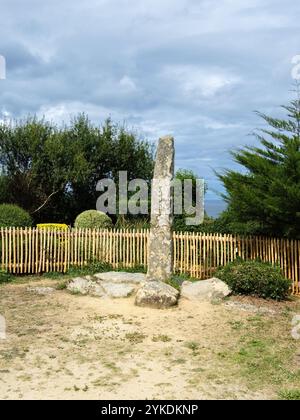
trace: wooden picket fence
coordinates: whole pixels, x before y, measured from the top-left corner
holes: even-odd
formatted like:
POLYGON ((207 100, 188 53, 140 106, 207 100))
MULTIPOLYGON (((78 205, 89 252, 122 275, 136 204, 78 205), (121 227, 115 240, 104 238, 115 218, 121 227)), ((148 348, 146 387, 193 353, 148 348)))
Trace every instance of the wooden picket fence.
MULTIPOLYGON (((15 274, 34 274, 53 271, 66 272, 70 266, 77 266, 81 267, 93 261, 100 261, 110 263, 113 268, 142 266, 146 267, 148 262, 148 230, 108 230, 70 229, 65 231, 37 229, 1 228, 0 233, 0 249, 1 255, 0 264, 1 268, 15 274)), ((292 292, 300 296, 300 240, 294 240, 270 238, 256 236, 250 237, 242 237, 230 235, 192 233, 173 233, 174 257, 174 273, 185 273, 193 277, 201 279, 212 277, 219 266, 223 266, 239 257, 245 259, 260 259, 280 266, 284 275, 293 281, 292 292)))

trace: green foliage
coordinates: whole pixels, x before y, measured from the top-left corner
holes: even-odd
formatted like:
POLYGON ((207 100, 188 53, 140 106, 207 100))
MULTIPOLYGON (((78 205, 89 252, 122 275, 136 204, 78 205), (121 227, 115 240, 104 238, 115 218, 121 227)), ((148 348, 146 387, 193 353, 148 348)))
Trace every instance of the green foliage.
POLYGON ((80 276, 85 275, 91 275, 102 272, 108 272, 113 270, 112 266, 108 263, 95 261, 88 264, 88 265, 81 268, 76 266, 70 267, 69 271, 67 273, 68 277, 74 277, 78 275, 80 276))
POLYGON ((279 392, 279 398, 283 400, 300 400, 300 389, 294 389, 292 390, 284 390, 279 392))
POLYGON ((165 282, 174 288, 180 291, 181 289, 182 283, 186 281, 190 281, 191 282, 199 280, 194 278, 193 278, 188 275, 183 273, 184 274, 174 274, 165 282))
POLYGON ((180 291, 181 283, 177 281, 178 280, 173 277, 172 277, 166 281, 166 285, 167 284, 172 287, 179 291, 180 291))
POLYGON ((11 274, 5 271, 1 270, 0 271, 0 284, 3 283, 9 282, 13 280, 14 276, 11 274))
POLYGON ((141 265, 136 265, 133 267, 128 267, 118 266, 120 267, 114 270, 115 271, 125 272, 132 273, 145 273, 147 272, 147 268, 145 266, 141 265))
POLYGON ((43 272, 43 277, 45 277, 51 279, 58 279, 62 277, 65 273, 59 272, 45 272, 44 274, 43 272))
POLYGON ((241 235, 245 236, 248 235, 254 235, 260 232, 261 228, 258 222, 249 221, 241 222, 237 221, 234 216, 229 209, 227 209, 221 213, 219 217, 215 219, 207 217, 205 217, 203 224, 198 227, 201 232, 210 233, 228 234, 241 235))
POLYGON ((101 229, 109 229, 113 227, 112 221, 110 217, 104 213, 96 210, 87 210, 78 215, 76 219, 74 224, 75 228, 101 229))
POLYGON ((120 266, 119 268, 113 268, 111 264, 104 262, 98 261, 94 261, 83 267, 71 266, 66 273, 56 272, 52 272, 44 273, 43 276, 50 279, 54 279, 67 278, 79 276, 92 275, 97 273, 115 271, 137 273, 146 273, 146 267, 137 265, 133 267, 128 268, 120 266))
POLYGON ((56 272, 52 272, 44 273, 43 276, 44 277, 52 279, 57 279, 65 277, 68 278, 72 277, 88 275, 92 275, 96 273, 112 271, 113 270, 112 266, 108 263, 104 262, 94 261, 83 267, 73 266, 72 265, 66 273, 56 272))
POLYGON ((283 107, 287 115, 284 119, 270 117, 264 114, 257 113, 270 127, 254 133, 261 146, 246 147, 232 153, 233 159, 245 169, 242 173, 234 170, 228 170, 224 173, 218 175, 226 189, 225 199, 229 205, 228 211, 224 216, 227 220, 227 229, 234 233, 249 233, 300 238, 300 108, 300 99, 291 101, 289 105, 283 107))
POLYGON ((38 224, 37 227, 39 229, 46 229, 55 230, 59 230, 63 231, 68 230, 68 225, 64 224, 56 223, 40 223, 42 224, 38 224))
MULTIPOLYGON (((196 195, 197 185, 197 180, 199 177, 197 174, 190 170, 183 169, 179 169, 175 175, 175 179, 182 181, 182 194, 180 194, 180 197, 174 195, 174 200, 177 200, 181 198, 182 205, 184 205, 184 198, 183 189, 185 180, 191 180, 193 189, 192 198, 191 203, 187 203, 194 207, 196 206, 197 194, 196 195)), ((201 229, 202 225, 198 226, 199 225, 186 225, 186 218, 191 217, 195 217, 195 213, 191 214, 188 214, 183 211, 183 214, 179 215, 175 215, 173 221, 173 230, 178 232, 183 231, 197 231, 201 229)), ((204 189, 204 194, 207 188, 207 187, 205 184, 204 189)), ((175 189, 175 194, 177 192, 175 189)))
POLYGON ((0 202, 16 203, 33 215, 35 224, 41 221, 59 221, 71 224, 77 215, 86 209, 93 208, 99 195, 96 190, 97 182, 103 178, 111 178, 118 182, 118 170, 128 170, 128 180, 136 178, 142 178, 151 181, 153 169, 153 149, 151 144, 139 138, 136 133, 132 133, 124 127, 113 124, 109 118, 101 127, 93 126, 85 114, 81 114, 65 126, 59 127, 42 119, 30 118, 24 121, 20 120, 9 124, 0 124, 0 166, 4 175, 0 180, 0 202))
POLYGON ((67 283, 69 282, 65 281, 60 281, 56 286, 56 290, 65 290, 67 287, 67 283))
POLYGON ((250 295, 263 298, 269 298, 277 300, 283 300, 287 298, 290 290, 291 282, 282 275, 279 267, 275 267, 268 263, 257 261, 244 261, 239 259, 223 267, 219 268, 216 273, 216 276, 228 284, 234 294, 243 295, 250 295))
POLYGON ((23 209, 16 205, 10 204, 1 204, 0 207, 0 227, 27 227, 32 226, 32 220, 29 214, 23 209))
POLYGON ((134 229, 138 230, 151 228, 150 227, 150 222, 148 218, 144 217, 131 217, 120 215, 117 220, 115 226, 116 229, 126 229, 130 230, 134 229))
POLYGON ((10 198, 9 185, 9 181, 8 177, 4 175, 0 175, 0 203, 5 203, 9 202, 10 198))

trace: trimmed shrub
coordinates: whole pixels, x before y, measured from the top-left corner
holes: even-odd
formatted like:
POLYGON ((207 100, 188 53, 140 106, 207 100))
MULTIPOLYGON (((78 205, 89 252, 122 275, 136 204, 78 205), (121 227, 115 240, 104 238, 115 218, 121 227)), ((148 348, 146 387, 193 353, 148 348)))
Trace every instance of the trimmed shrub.
POLYGON ((269 298, 277 300, 283 300, 287 298, 290 290, 291 282, 284 277, 281 272, 279 267, 275 267, 268 263, 257 261, 249 261, 237 260, 224 267, 217 269, 216 276, 226 283, 231 289, 234 294, 243 295, 250 295, 263 298, 269 298))
POLYGON ((27 211, 16 205, 12 204, 0 204, 0 227, 28 227, 32 226, 32 221, 31 217, 27 211))
POLYGON ((108 229, 113 227, 113 225, 112 221, 110 217, 104 213, 96 210, 88 210, 78 215, 75 221, 75 228, 79 228, 102 229, 108 229))
POLYGON ((44 229, 61 230, 68 230, 68 225, 64 224, 52 223, 45 223, 41 224, 37 224, 37 228, 40 229, 44 229))

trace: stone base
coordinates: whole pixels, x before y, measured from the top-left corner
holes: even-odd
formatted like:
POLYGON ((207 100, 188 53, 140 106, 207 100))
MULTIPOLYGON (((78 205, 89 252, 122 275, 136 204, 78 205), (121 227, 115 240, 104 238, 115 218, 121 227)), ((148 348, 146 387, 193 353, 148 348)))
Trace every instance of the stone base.
POLYGON ((163 309, 171 307, 177 304, 179 296, 179 291, 167 284, 159 281, 150 281, 144 284, 138 291, 136 295, 135 303, 137 306, 150 307, 150 308, 163 309))
POLYGON ((73 293, 78 293, 84 295, 89 295, 99 297, 122 298, 128 297, 135 293, 138 288, 146 281, 146 276, 141 273, 113 272, 109 272, 105 273, 101 273, 93 275, 94 276, 77 277, 69 281, 66 289, 73 293))
MULTIPOLYGON (((171 286, 163 282, 147 279, 145 274, 138 273, 116 272, 109 272, 96 274, 92 276, 78 277, 70 280, 66 289, 73 293, 98 297, 109 298, 126 298, 135 294, 135 304, 139 306, 160 309, 170 308, 176 305, 180 296, 187 299, 199 302, 208 302, 213 300, 222 299, 231 294, 231 292, 227 285, 219 279, 215 278, 193 282, 187 281, 182 284, 181 293, 171 286)), ((44 294, 49 291, 43 290, 44 294)))
POLYGON ((27 287, 26 291, 27 290, 29 292, 34 293, 38 295, 47 295, 52 293, 55 292, 55 289, 51 287, 27 287))
POLYGON ((187 281, 182 284, 181 292, 181 296, 190 300, 196 300, 199 302, 215 300, 219 300, 224 298, 231 294, 231 290, 229 288, 226 283, 225 283, 219 279, 215 278, 210 278, 212 279, 198 281, 194 282, 187 281))

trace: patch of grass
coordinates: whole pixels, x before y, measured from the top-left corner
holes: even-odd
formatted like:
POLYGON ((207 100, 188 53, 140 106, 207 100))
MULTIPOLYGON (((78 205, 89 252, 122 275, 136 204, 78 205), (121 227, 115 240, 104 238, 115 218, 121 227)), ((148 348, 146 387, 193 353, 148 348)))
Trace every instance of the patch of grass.
POLYGON ((114 319, 112 320, 121 319, 123 318, 123 315, 117 314, 110 314, 106 317, 108 317, 108 319, 114 319))
POLYGON ((290 317, 293 312, 293 309, 289 307, 285 307, 282 311, 282 315, 285 317, 290 317))
POLYGON ((275 386, 293 384, 299 383, 300 377, 300 370, 298 370, 293 362, 293 358, 296 350, 296 345, 292 337, 283 334, 284 328, 286 331, 286 319, 271 319, 256 315, 248 318, 245 327, 246 332, 238 338, 240 346, 237 351, 228 353, 228 359, 232 360, 236 367, 240 368, 240 374, 246 379, 249 386, 255 389, 265 386, 267 386, 271 383, 275 386))
POLYGON ((172 277, 176 279, 178 279, 179 282, 181 282, 181 284, 185 281, 191 281, 191 282, 195 281, 199 281, 199 279, 195 278, 192 277, 185 273, 180 273, 176 272, 172 277))
POLYGON ((26 356, 27 351, 28 353, 28 349, 23 349, 14 347, 14 348, 11 349, 6 351, 4 350, 0 351, 0 358, 2 358, 7 361, 9 361, 13 360, 17 358, 24 359, 26 356))
MULTIPOLYGON (((40 275, 32 275, 16 276, 9 273, 5 271, 0 271, 0 286, 9 282, 20 283, 26 283, 33 280, 40 280, 44 278, 54 280, 62 279, 62 282, 67 280, 73 277, 82 277, 88 275, 92 275, 97 273, 113 271, 125 272, 134 273, 146 273, 147 270, 146 267, 139 265, 130 268, 122 267, 115 269, 109 263, 96 261, 91 263, 84 267, 71 266, 67 272, 51 272, 43 273, 40 275)), ((57 290, 61 290, 65 288, 63 286, 57 290)))
POLYGON ((67 288, 67 282, 65 279, 64 281, 60 281, 56 286, 56 289, 59 290, 63 290, 67 288))
POLYGON ((186 360, 182 358, 177 358, 179 359, 175 359, 173 362, 173 363, 178 364, 185 364, 186 362, 186 360))
POLYGON ((141 265, 137 265, 133 267, 128 267, 120 266, 116 269, 113 270, 116 271, 123 272, 134 273, 143 273, 145 274, 147 272, 147 268, 145 266, 141 265))
MULTIPOLYGON (((95 261, 83 267, 71 266, 66 273, 58 272, 49 272, 42 275, 43 277, 51 279, 68 278, 80 276, 91 275, 98 273, 105 272, 114 271, 134 273, 146 273, 146 267, 139 265, 132 267, 127 268, 127 267, 120 266, 119 268, 115 269, 109 263, 103 262, 95 261)), ((0 281, 1 284, 1 278, 0 281)))
POLYGON ((186 274, 174 274, 165 282, 168 284, 173 287, 179 291, 181 290, 182 283, 186 281, 194 282, 199 280, 198 279, 190 277, 186 274))
POLYGON ((229 325, 230 324, 232 329, 235 330, 239 331, 240 330, 243 328, 244 328, 244 323, 240 321, 229 321, 229 325))
POLYGON ((199 348, 199 343, 195 342, 191 341, 193 342, 189 342, 185 343, 185 347, 193 351, 193 353, 196 353, 199 348))
POLYGON ((179 284, 177 280, 172 277, 166 281, 166 285, 167 284, 172 287, 179 291, 181 290, 181 284, 179 284))
POLYGON ((159 383, 155 384, 156 387, 160 387, 171 386, 173 385, 170 383, 159 383))
POLYGON ((134 332, 132 333, 127 333, 124 337, 132 343, 135 344, 142 343, 146 337, 144 334, 138 332, 134 332))
POLYGON ((291 390, 285 390, 279 391, 278 395, 280 399, 285 400, 300 400, 300 389, 295 389, 291 390))
POLYGON ((61 277, 66 274, 59 272, 46 272, 48 273, 43 273, 43 277, 50 279, 57 279, 61 277))
POLYGON ((14 280, 15 276, 14 276, 10 273, 6 271, 0 270, 0 284, 2 283, 6 283, 10 282, 14 280))
POLYGON ((95 380, 92 381, 93 386, 96 387, 105 387, 113 389, 115 386, 119 385, 118 382, 116 382, 112 381, 111 374, 108 374, 110 375, 100 377, 95 380))
POLYGON ((51 272, 45 273, 44 272, 43 277, 51 279, 65 278, 67 279, 73 277, 89 275, 92 275, 97 273, 109 271, 113 271, 113 269, 111 265, 105 262, 94 261, 83 267, 73 266, 70 267, 68 271, 64 273, 60 272, 51 272))
POLYGON ((86 266, 81 268, 79 267, 72 267, 68 270, 67 275, 72 277, 88 275, 92 275, 97 273, 109 271, 112 271, 113 269, 111 265, 105 262, 92 262, 86 266))
POLYGON ((168 336, 166 335, 156 335, 158 336, 153 336, 152 339, 153 342, 169 342, 173 340, 168 336))
POLYGON ((116 365, 114 362, 103 362, 103 365, 108 369, 112 370, 114 372, 119 372, 120 370, 116 365))
POLYGON ((81 292, 78 290, 74 290, 76 289, 72 290, 71 289, 70 293, 75 296, 81 295, 81 292))

